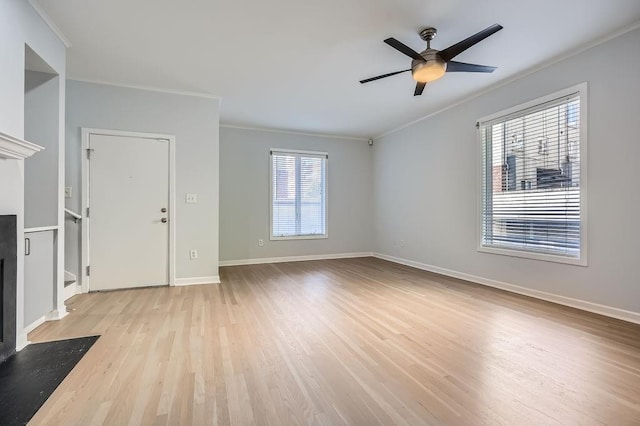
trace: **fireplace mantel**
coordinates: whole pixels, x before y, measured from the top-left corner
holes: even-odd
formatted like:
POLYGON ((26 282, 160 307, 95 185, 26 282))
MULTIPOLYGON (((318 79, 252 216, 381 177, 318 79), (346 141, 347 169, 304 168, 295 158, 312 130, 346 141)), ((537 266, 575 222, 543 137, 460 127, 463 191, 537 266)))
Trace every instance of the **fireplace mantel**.
POLYGON ((44 149, 44 147, 35 144, 9 135, 4 133, 0 132, 0 159, 25 159, 44 149))

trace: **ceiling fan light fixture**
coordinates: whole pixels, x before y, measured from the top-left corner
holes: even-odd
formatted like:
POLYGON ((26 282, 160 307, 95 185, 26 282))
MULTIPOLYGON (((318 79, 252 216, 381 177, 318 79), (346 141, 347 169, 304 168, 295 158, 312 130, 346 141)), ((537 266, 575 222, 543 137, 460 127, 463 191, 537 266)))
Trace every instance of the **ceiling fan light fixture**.
POLYGON ((428 83, 436 80, 442 77, 446 71, 446 63, 436 55, 433 55, 433 57, 425 62, 416 61, 412 68, 412 76, 415 81, 422 83, 428 83))
POLYGON ((425 28, 419 33, 421 39, 427 42, 427 49, 420 53, 392 37, 385 39, 384 43, 412 59, 411 68, 393 72, 365 79, 359 82, 363 84, 411 71, 412 77, 417 82, 414 92, 414 96, 421 96, 426 84, 439 79, 447 72, 492 73, 497 67, 453 61, 455 57, 493 34, 503 29, 502 25, 494 24, 461 41, 441 50, 432 49, 430 44, 437 34, 436 28, 430 27, 425 28))

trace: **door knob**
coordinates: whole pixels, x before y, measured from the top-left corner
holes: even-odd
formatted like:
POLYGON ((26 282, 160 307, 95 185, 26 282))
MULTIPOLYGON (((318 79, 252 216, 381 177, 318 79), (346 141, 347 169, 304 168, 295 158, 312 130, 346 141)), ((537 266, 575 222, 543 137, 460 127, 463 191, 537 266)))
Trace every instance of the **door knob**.
POLYGON ((161 222, 163 223, 167 223, 167 218, 161 218, 161 222))
POLYGON ((162 208, 161 211, 162 213, 166 213, 167 212, 167 208, 162 208))

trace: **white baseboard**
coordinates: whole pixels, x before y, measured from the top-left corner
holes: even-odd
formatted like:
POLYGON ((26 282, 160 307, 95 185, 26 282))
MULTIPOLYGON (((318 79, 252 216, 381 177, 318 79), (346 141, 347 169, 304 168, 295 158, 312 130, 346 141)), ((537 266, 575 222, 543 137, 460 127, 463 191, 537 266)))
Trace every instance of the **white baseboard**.
MULTIPOLYGON (((23 332, 25 336, 29 333, 34 330, 39 326, 48 321, 52 321, 59 320, 63 318, 68 315, 68 312, 64 311, 61 315, 59 310, 54 310, 39 318, 30 324, 24 327, 24 331, 23 332)), ((28 340, 23 347, 29 344, 28 340)))
POLYGON ((63 301, 66 301, 75 295, 80 293, 79 286, 76 284, 78 283, 74 283, 64 287, 63 292, 63 301))
POLYGON ((16 345, 16 351, 18 352, 27 347, 30 343, 27 338, 27 334, 28 333, 24 332, 17 336, 16 345))
POLYGON ((173 286, 188 286, 192 285, 213 284, 220 284, 220 276, 209 276, 207 277, 202 277, 180 278, 176 278, 173 286))
POLYGON ((62 313, 58 310, 54 310, 43 316, 39 318, 30 324, 24 327, 23 332, 18 335, 16 346, 16 351, 20 351, 26 347, 31 343, 27 337, 28 333, 34 330, 45 322, 59 320, 63 318, 69 314, 65 309, 62 313))
POLYGON ((60 320, 65 317, 69 314, 66 309, 66 307, 65 306, 63 310, 54 310, 49 313, 45 316, 45 320, 48 321, 53 321, 60 320))
POLYGON ((32 323, 28 325, 24 328, 24 331, 25 335, 29 333, 42 324, 47 321, 47 315, 41 317, 32 323))
POLYGON ((617 308, 555 294, 527 288, 490 279, 447 269, 405 259, 395 257, 378 253, 373 253, 374 257, 423 270, 488 286, 523 295, 590 312, 626 321, 640 325, 640 313, 624 310, 617 308))
POLYGON ((374 255, 372 252, 356 252, 352 253, 344 253, 334 254, 314 255, 292 256, 285 257, 265 258, 242 259, 238 260, 220 261, 218 266, 231 266, 248 265, 272 263, 295 262, 301 261, 322 260, 338 259, 349 258, 370 257, 374 255))

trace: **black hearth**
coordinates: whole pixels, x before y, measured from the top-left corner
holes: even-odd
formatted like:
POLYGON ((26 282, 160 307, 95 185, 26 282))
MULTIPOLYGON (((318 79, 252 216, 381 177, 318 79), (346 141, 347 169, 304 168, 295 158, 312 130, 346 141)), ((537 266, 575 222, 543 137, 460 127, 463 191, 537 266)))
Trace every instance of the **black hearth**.
POLYGON ((4 216, 0 216, 0 363, 15 353, 16 345, 16 330, 17 280, 17 250, 16 219, 16 215, 8 215, 4 216))

